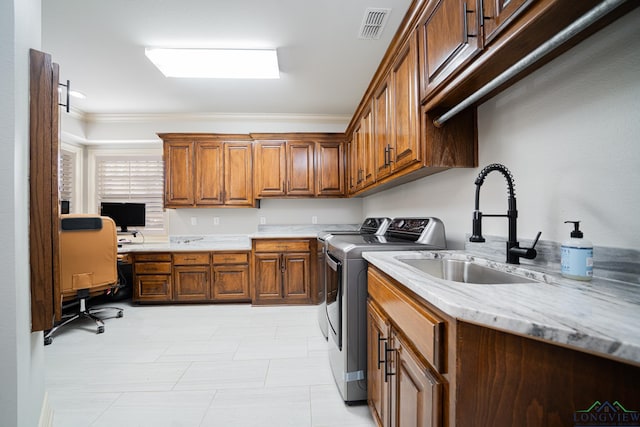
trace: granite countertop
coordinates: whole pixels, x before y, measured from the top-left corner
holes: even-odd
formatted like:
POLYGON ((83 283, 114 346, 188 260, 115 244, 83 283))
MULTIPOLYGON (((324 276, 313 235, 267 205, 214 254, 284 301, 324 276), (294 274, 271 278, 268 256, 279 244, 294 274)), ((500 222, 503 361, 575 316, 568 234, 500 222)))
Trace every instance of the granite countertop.
POLYGON ((366 260, 436 307, 454 318, 595 353, 640 365, 640 286, 630 283, 594 278, 590 283, 566 279, 555 273, 528 266, 524 268, 475 257, 464 251, 403 251, 399 252, 369 252, 363 254, 366 260), (403 258, 419 259, 438 258, 449 258, 469 260, 501 270, 529 277, 541 281, 532 283, 488 285, 448 282, 428 275, 400 261, 403 258))

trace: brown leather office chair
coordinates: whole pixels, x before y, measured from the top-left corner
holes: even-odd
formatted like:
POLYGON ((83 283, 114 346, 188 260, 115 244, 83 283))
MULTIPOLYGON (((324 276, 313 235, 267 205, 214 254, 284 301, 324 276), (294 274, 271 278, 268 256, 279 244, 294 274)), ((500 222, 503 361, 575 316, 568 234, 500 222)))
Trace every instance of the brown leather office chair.
POLYGON ((80 318, 89 318, 95 321, 98 333, 104 332, 103 318, 99 318, 96 314, 115 309, 115 316, 109 317, 123 317, 123 309, 116 307, 100 307, 93 309, 87 307, 87 303, 90 297, 117 291, 118 283, 117 258, 117 235, 115 223, 111 218, 97 215, 77 214, 68 214, 60 217, 59 249, 60 291, 61 304, 72 302, 79 305, 78 310, 73 313, 63 316, 60 322, 45 335, 45 345, 51 344, 54 333, 64 326, 80 318))

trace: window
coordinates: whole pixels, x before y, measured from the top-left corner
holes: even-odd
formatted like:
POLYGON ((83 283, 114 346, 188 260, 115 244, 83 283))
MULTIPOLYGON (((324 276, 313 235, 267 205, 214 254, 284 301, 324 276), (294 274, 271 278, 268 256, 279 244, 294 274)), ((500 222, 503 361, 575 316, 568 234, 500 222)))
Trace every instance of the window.
POLYGON ((76 204, 74 186, 76 180, 75 176, 76 172, 75 168, 76 162, 76 153, 64 150, 60 150, 59 167, 59 188, 60 196, 59 194, 60 201, 69 201, 69 212, 75 212, 76 204))
POLYGON ((134 202, 146 204, 146 221, 145 232, 161 233, 165 231, 163 204, 163 163, 162 156, 149 155, 151 156, 96 156, 96 208, 99 213, 100 202, 134 202))

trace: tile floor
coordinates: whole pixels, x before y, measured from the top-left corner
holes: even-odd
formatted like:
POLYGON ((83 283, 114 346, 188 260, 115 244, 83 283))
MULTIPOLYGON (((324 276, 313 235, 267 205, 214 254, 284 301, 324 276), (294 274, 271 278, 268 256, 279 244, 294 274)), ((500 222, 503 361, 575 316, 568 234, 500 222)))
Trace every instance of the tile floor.
POLYGON ((96 336, 93 322, 84 321, 57 333, 51 345, 45 347, 46 387, 53 410, 55 427, 105 426, 196 427, 232 426, 355 427, 372 427, 374 423, 366 405, 348 406, 342 401, 333 380, 328 362, 326 341, 319 331, 316 306, 254 307, 247 305, 197 305, 135 306, 125 303, 116 304, 125 308, 124 318, 105 320, 105 333, 96 336))

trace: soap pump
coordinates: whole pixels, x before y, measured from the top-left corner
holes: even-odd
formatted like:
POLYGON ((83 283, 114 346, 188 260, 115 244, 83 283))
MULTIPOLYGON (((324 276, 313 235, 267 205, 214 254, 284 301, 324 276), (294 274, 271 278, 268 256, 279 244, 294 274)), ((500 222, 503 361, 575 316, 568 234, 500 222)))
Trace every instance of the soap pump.
POLYGON ((593 246, 591 242, 583 238, 583 234, 579 227, 580 221, 565 221, 565 223, 573 223, 574 229, 570 234, 570 239, 564 241, 561 246, 561 274, 565 277, 578 280, 583 280, 587 281, 592 279, 593 273, 593 246))

